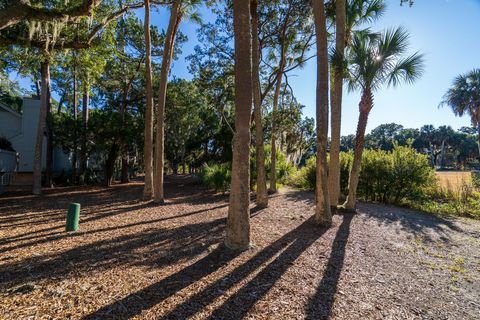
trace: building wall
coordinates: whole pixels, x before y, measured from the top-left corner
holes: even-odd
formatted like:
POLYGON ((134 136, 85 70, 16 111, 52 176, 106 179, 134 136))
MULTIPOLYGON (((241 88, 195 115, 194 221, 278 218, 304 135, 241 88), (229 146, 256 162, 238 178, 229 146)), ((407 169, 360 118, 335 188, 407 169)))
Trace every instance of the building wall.
MULTIPOLYGON (((0 135, 5 135, 11 142, 13 147, 19 155, 19 159, 18 172, 33 172, 33 166, 39 116, 40 112, 40 100, 36 98, 23 98, 23 112, 21 118, 7 112, 4 117, 3 111, 0 115, 0 135), (6 135, 9 131, 13 134, 6 135)), ((60 148, 54 148, 53 171, 71 170, 71 165, 69 155, 65 154, 60 148)), ((44 170, 46 166, 46 153, 47 137, 44 135, 42 154, 42 169, 44 170)))
POLYGON ((21 117, 18 116, 11 113, 0 108, 0 136, 4 136, 5 137, 9 140, 13 137, 21 133, 21 117))
POLYGON ((0 172, 11 172, 15 171, 16 165, 16 153, 14 152, 9 151, 0 149, 0 172))
MULTIPOLYGON (((33 172, 33 164, 38 125, 38 121, 40 110, 40 100, 33 98, 24 98, 23 101, 22 126, 22 132, 20 135, 16 136, 10 140, 14 149, 19 153, 19 165, 18 172, 33 172)), ((46 158, 46 138, 43 142, 42 163, 42 167, 45 168, 46 158)))

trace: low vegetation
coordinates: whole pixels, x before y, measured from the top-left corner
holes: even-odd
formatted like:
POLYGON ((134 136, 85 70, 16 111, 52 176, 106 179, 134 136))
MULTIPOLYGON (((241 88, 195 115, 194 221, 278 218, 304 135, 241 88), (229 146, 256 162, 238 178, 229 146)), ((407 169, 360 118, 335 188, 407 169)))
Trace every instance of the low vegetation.
MULTIPOLYGON (((415 151, 412 147, 395 145, 392 151, 376 150, 371 149, 365 150, 362 159, 360 179, 358 189, 358 194, 361 200, 365 201, 391 204, 404 205, 427 212, 439 214, 447 214, 480 218, 480 193, 478 189, 478 184, 472 185, 465 184, 456 191, 441 187, 438 183, 434 169, 430 166, 428 157, 415 151)), ((315 158, 313 157, 307 160, 306 165, 290 176, 288 180, 289 185, 306 190, 313 191, 316 184, 315 177, 315 158)), ((352 152, 342 152, 340 156, 341 178, 341 189, 344 196, 348 189, 348 176, 353 157, 352 152)), ((472 180, 478 181, 478 173, 472 173, 472 180)))

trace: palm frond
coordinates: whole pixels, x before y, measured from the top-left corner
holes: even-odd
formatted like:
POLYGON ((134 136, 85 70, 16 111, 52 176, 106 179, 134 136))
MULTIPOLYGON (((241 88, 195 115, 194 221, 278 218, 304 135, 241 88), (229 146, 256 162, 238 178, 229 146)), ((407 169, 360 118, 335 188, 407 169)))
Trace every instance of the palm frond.
POLYGON ((372 32, 368 29, 354 32, 351 45, 348 48, 346 56, 348 63, 349 82, 358 82, 349 84, 349 89, 367 88, 374 91, 385 85, 397 86, 401 83, 412 83, 423 74, 424 58, 419 52, 405 58, 403 56, 408 47, 408 33, 403 27, 393 29, 389 29, 381 33, 376 33, 372 32))
POLYGON ((393 69, 389 72, 388 81, 388 85, 395 87, 404 82, 409 84, 413 83, 424 74, 424 56, 417 52, 412 55, 406 58, 400 60, 394 65, 393 69))
POLYGON ((466 114, 470 115, 472 124, 477 127, 480 123, 480 69, 474 69, 468 73, 457 76, 454 80, 451 87, 447 90, 439 107, 449 106, 456 116, 462 116, 466 114))

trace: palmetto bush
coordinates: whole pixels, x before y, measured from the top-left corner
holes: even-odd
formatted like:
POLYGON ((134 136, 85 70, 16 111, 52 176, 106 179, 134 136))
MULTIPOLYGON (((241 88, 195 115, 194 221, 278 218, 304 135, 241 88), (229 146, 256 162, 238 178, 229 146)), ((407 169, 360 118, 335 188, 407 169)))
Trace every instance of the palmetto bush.
MULTIPOLYGON (((429 165, 427 156, 420 154, 410 147, 406 147, 395 145, 394 149, 390 152, 379 150, 365 150, 362 157, 360 179, 358 189, 358 193, 361 198, 368 201, 373 201, 385 203, 399 203, 403 200, 409 199, 410 200, 421 198, 425 190, 435 184, 435 174, 433 169, 429 165)), ((311 158, 303 168, 299 169, 297 173, 290 178, 290 184, 303 189, 313 190, 315 186, 315 158, 311 158)), ((341 175, 341 189, 344 196, 348 188, 348 177, 353 158, 351 153, 340 153, 341 175)))
MULTIPOLYGON (((289 185, 306 190, 314 190, 316 182, 316 157, 314 156, 307 160, 305 166, 299 169, 290 176, 287 182, 289 185)), ((348 179, 349 172, 353 159, 353 154, 350 152, 340 152, 340 183, 341 191, 344 195, 347 191, 348 179)))
MULTIPOLYGON (((294 166, 288 162, 284 153, 277 149, 276 154, 276 170, 277 184, 284 184, 287 180, 290 175, 294 173, 294 166)), ((256 155, 255 148, 252 147, 250 150, 250 168, 251 184, 253 187, 256 183, 256 178, 257 174, 256 169, 256 155)), ((265 159, 265 164, 266 176, 268 182, 270 177, 271 171, 271 145, 264 145, 265 159)))
POLYGON ((209 188, 224 192, 228 190, 230 186, 231 176, 231 171, 229 162, 223 164, 205 165, 202 169, 200 173, 200 177, 203 184, 209 188))

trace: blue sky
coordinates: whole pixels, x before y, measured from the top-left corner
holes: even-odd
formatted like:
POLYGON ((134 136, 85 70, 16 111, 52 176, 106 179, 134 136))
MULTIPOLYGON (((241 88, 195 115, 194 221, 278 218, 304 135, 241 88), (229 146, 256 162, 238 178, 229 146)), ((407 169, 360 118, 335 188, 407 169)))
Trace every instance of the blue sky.
MULTIPOLYGON (((413 85, 406 85, 393 89, 383 89, 375 94, 375 105, 372 111, 367 130, 370 130, 383 123, 395 122, 407 127, 418 128, 424 124, 449 125, 456 129, 470 124, 469 118, 456 118, 448 108, 437 108, 443 95, 456 75, 480 66, 480 0, 416 0, 414 6, 399 6, 399 0, 387 0, 388 7, 386 13, 371 29, 378 30, 401 25, 407 28, 411 35, 411 52, 419 51, 425 54, 426 65, 423 77, 413 85)), ((315 61, 311 60, 303 69, 293 72, 289 80, 300 103, 306 105, 305 112, 306 116, 315 117, 315 61)), ((196 39, 196 24, 186 21, 181 26, 181 30, 190 38, 183 48, 183 55, 174 63, 172 75, 183 78, 190 78, 184 57, 192 53, 194 46, 198 43, 196 39)), ((355 132, 358 115, 359 94, 345 92, 342 122, 342 134, 350 134, 355 132)), ((153 16, 153 22, 161 27, 165 26, 168 14, 162 10, 153 16)), ((207 20, 214 18, 209 12, 202 10, 202 19, 207 20)))
MULTIPOLYGON (((455 129, 470 125, 469 118, 456 118, 448 108, 437 108, 444 93, 448 88, 455 76, 480 66, 480 0, 416 0, 412 7, 398 5, 400 0, 386 0, 388 6, 386 14, 377 22, 371 26, 374 31, 401 25, 407 28, 411 35, 411 52, 419 51, 425 55, 426 64, 424 76, 413 85, 406 85, 393 89, 382 88, 375 95, 375 105, 372 111, 367 129, 368 131, 383 123, 395 122, 409 128, 418 128, 425 124, 442 125, 450 125, 455 129)), ((315 62, 312 58, 302 70, 297 70, 290 74, 290 81, 299 102, 306 106, 304 112, 306 116, 315 117, 315 62)), ((196 32, 198 25, 191 21, 184 21, 181 25, 181 31, 188 36, 189 41, 182 48, 183 53, 173 65, 172 76, 189 79, 188 63, 184 58, 192 53, 194 47, 198 44, 196 32)), ((358 115, 359 94, 345 91, 342 120, 342 135, 351 134, 355 132, 358 115)), ((168 10, 162 9, 154 11, 151 22, 162 28, 166 28, 169 16, 168 10)), ((206 9, 202 9, 200 13, 204 21, 213 21, 214 15, 206 9)), ((22 85, 29 88, 29 81, 20 78, 22 85)), ((137 10, 138 17, 143 17, 143 10, 137 10)))

